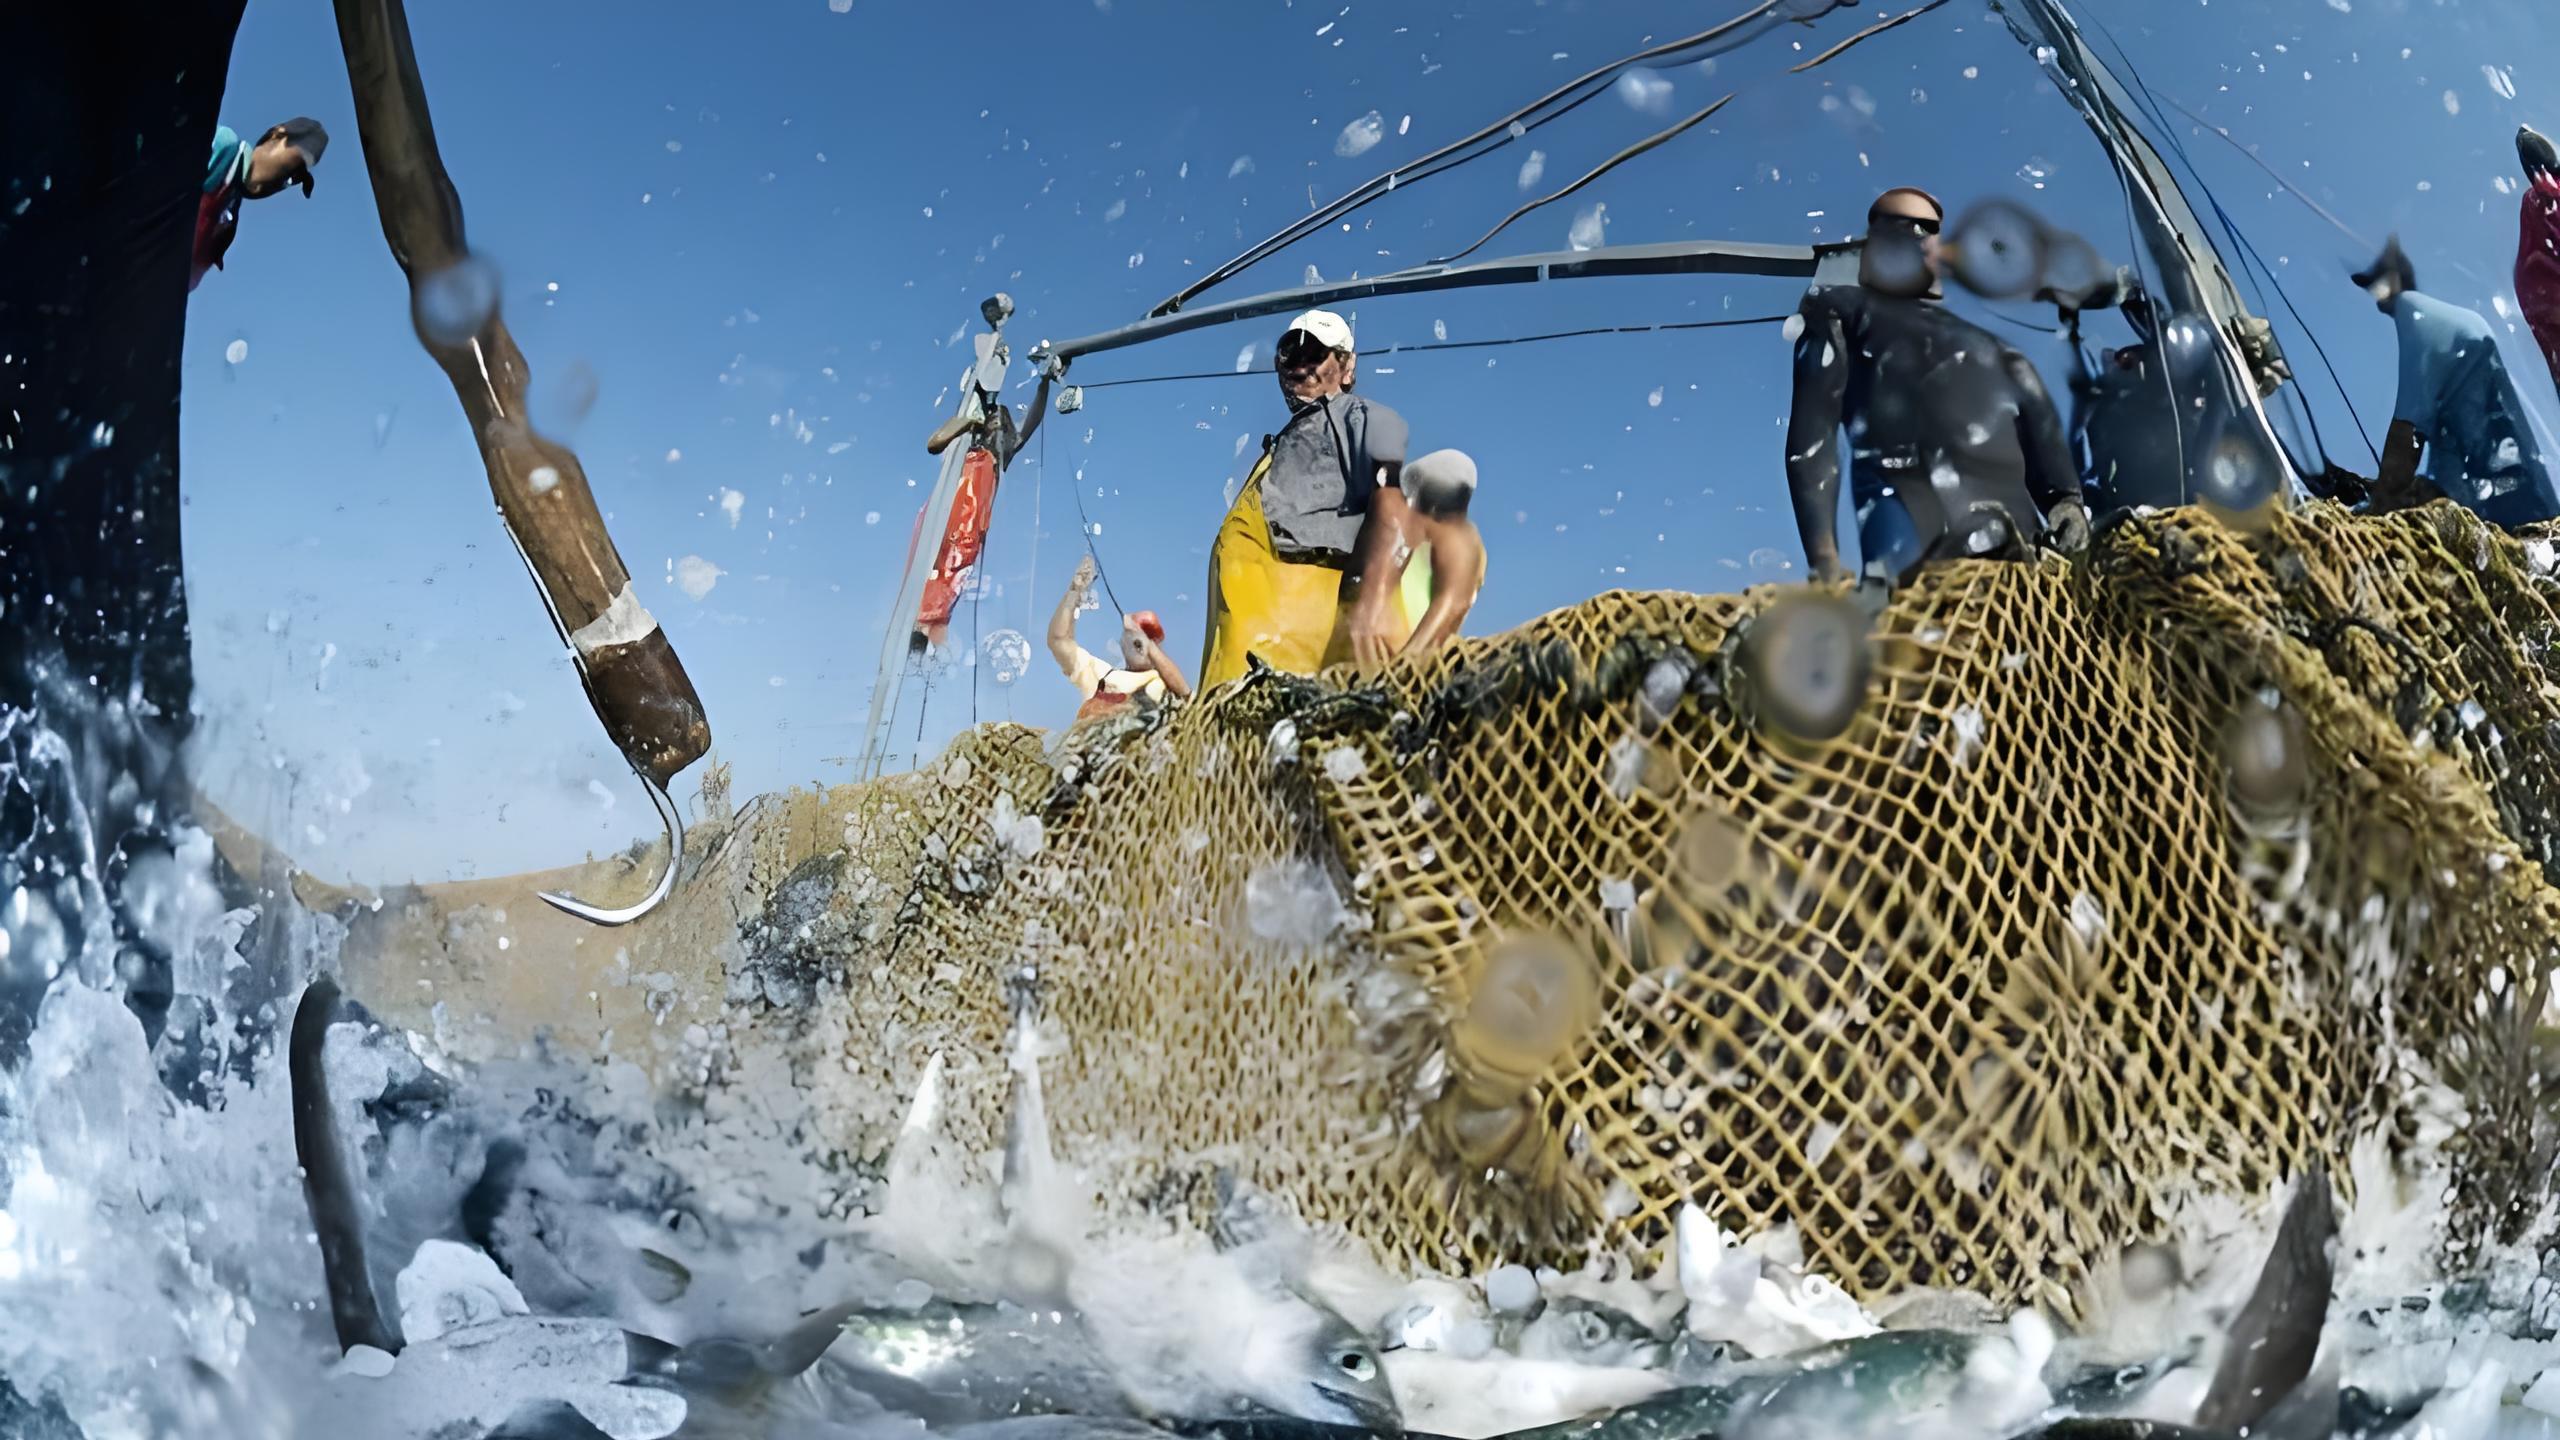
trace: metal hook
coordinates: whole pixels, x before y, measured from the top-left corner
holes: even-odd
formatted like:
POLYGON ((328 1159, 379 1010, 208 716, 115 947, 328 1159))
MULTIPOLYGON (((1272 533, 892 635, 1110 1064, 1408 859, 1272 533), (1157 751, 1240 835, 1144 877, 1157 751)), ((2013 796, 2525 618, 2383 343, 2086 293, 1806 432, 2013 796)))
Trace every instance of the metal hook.
POLYGON ((648 894, 631 906, 615 909, 598 907, 561 893, 539 891, 539 898, 566 913, 598 925, 618 926, 637 920, 659 906, 671 892, 683 859, 683 829, 676 807, 661 784, 635 766, 634 775, 641 780, 664 824, 670 852, 666 868, 648 894))

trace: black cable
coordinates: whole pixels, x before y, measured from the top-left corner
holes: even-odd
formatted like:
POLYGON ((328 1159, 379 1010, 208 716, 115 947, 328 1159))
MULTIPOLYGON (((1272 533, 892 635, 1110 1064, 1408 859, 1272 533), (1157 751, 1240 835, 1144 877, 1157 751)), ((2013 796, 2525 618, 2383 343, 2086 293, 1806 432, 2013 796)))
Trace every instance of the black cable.
POLYGON ((2375 249, 2373 245, 2277 170, 2255 151, 2243 145, 2225 128, 2214 124, 2172 97, 2165 97, 2165 103, 2179 111, 2205 130, 2221 138, 2234 149, 2249 159, 2281 187, 2345 236, 2367 251, 2375 249))
POLYGON ((1729 93, 1689 117, 1628 146, 1569 184, 1551 193, 1521 205, 1465 248, 1429 263, 1438 267, 1453 264, 1480 249, 1511 224, 1534 211, 1576 193, 1622 163, 1656 148, 1692 128, 1725 108, 1736 96, 1729 93))
POLYGON ((1801 74, 1825 63, 1866 40, 1907 23, 1943 6, 1948 0, 1928 0, 1923 4, 1902 14, 1875 23, 1852 35, 1820 54, 1791 68, 1789 74, 1801 74))
POLYGON ((1983 310, 1994 318, 2021 330, 2053 337, 2063 336, 2066 332, 2059 326, 2048 327, 2033 321, 2012 316, 1987 303, 1983 310))
MULTIPOLYGON (((1666 333, 1785 323, 1793 314, 1783 314, 1708 321, 1659 323, 1647 325, 1603 326, 1491 339, 1392 346, 1376 351, 1361 351, 1365 358, 1377 359, 1398 355, 1504 347, 1512 345, 1597 336, 1666 333)), ((1146 384, 1268 376, 1266 371, 1257 369, 1240 371, 1195 372, 1088 382, 1080 387, 1087 390, 1146 384)))
MULTIPOLYGON (((1655 149, 1726 108, 1740 92, 1730 93, 1676 124, 1632 144, 1566 186, 1514 210, 1468 247, 1431 263, 1435 265, 1450 265, 1481 248, 1508 226, 1529 213, 1577 193, 1623 163, 1655 149)), ((1930 0, 1917 8, 1867 27, 1813 58, 1792 67, 1786 74, 1797 75, 1818 67, 1865 40, 1906 23, 1942 6, 1948 0, 1930 0)))
MULTIPOLYGON (((1604 64, 1468 135, 1405 165, 1383 172, 1290 224, 1221 265, 1150 310, 1149 317, 1172 313, 1197 295, 1381 195, 1499 148, 1499 143, 1465 155, 1458 154, 1499 135, 1508 143, 1510 126, 1518 123, 1524 131, 1558 118, 1605 92, 1606 85, 1594 86, 1627 69, 1713 43, 1740 28, 1770 17, 1780 0, 1763 0, 1751 10, 1684 38, 1642 50, 1604 64), (1537 114, 1551 105, 1559 106, 1552 114, 1537 114)), ((1764 25, 1726 46, 1728 50, 1750 42, 1771 27, 1764 25)))
MULTIPOLYGON (((2151 87, 2111 29, 2102 20, 2097 23, 2140 96, 2151 105, 2150 116, 2199 187, 2231 241, 2243 252, 2245 266, 2251 266, 2265 278, 2265 289, 2272 289, 2315 351, 2375 464, 2381 464, 2378 450, 2317 332, 2306 322, 2282 281, 2226 210, 2161 109, 2163 98, 2151 87)), ((2330 462, 2316 416, 2306 397, 2297 397, 2325 469, 2330 462)), ((2306 197, 2298 197, 2351 238, 2357 238, 2336 218, 2306 197)), ((2216 129, 2172 99, 2165 101, 2208 130, 2216 129)), ((2259 159, 2260 167, 2290 190, 2290 184, 2259 159)), ((2248 154, 2227 132, 2216 131, 2228 142, 2248 154)), ((2259 297, 2263 307, 2264 288, 2259 297)))
MULTIPOLYGON (((1071 486, 1071 493, 1076 502, 1082 535, 1087 550, 1094 560, 1097 574, 1114 609, 1125 620, 1127 613, 1117 600, 1108 577, 1107 567, 1103 562, 1094 539, 1094 529, 1085 511, 1081 496, 1082 473, 1080 468, 1071 486)), ((1044 426, 1042 460, 1045 471, 1045 430, 1044 426)))

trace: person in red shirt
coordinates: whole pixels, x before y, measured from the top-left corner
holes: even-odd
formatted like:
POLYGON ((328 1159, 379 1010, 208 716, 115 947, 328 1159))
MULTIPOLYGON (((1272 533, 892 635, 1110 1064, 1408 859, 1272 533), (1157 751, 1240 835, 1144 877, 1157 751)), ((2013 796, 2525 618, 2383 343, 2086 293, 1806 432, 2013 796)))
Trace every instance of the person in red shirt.
POLYGON ((2560 153, 2551 141, 2529 126, 2519 127, 2517 147, 2526 182, 2521 207, 2521 230, 2514 279, 2519 306, 2538 343, 2556 382, 2560 382, 2560 153))
POLYGON ((268 198, 297 183, 308 198, 314 187, 312 172, 329 143, 325 129, 315 120, 301 116, 270 127, 254 145, 245 144, 228 126, 217 126, 198 207, 189 289, 191 293, 209 269, 219 268, 236 232, 241 201, 268 198))

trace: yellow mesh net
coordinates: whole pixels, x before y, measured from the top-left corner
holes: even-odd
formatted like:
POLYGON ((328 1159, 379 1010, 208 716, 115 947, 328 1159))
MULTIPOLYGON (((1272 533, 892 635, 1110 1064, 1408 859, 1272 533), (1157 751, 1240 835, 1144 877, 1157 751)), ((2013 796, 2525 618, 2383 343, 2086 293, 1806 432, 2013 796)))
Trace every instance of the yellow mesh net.
POLYGON ((1797 1222, 1809 1259, 1866 1296, 1921 1283, 2055 1303, 2094 1261, 2163 1226, 2167 1198, 2190 1187, 2258 1193, 2374 1126, 2412 1127, 2423 1095, 2458 1095, 2468 1120, 2451 1142, 2462 1245, 2512 1226, 2548 1184, 2533 1137, 2534 1042, 2560 940, 2560 904, 2544 877, 2560 761, 2560 693, 2545 675, 2559 592, 2542 542, 2496 535, 2450 506, 2368 521, 2319 504, 2242 532, 2194 511, 2130 520, 2082 565, 1963 563, 1928 573, 1876 622, 1869 688, 1845 734, 1816 743, 1752 722, 1773 679, 1749 664, 1749 623, 1802 587, 1730 597, 1614 593, 1381 677, 1256 675, 1169 714, 1110 719, 1051 742, 1015 726, 976 730, 919 773, 752 810, 749 892, 784 897, 794 875, 825 871, 817 915, 786 915, 854 1054, 909 1076, 935 1048, 955 1064, 955 1128, 995 1144, 1009 998, 1026 975, 1068 1047, 1044 1071, 1057 1140, 1109 1207, 1197 1209, 1225 1166, 1402 1262, 1450 1269, 1658 1248, 1685 1199, 1736 1229, 1797 1222))

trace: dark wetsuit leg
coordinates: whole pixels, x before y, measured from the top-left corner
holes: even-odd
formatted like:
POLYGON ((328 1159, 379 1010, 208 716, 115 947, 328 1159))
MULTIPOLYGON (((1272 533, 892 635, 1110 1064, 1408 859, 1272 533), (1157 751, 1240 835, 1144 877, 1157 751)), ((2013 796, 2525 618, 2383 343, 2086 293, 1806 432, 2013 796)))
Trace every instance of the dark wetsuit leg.
MULTIPOLYGON (((0 296, 0 706, 35 708, 38 666, 66 661, 70 682, 120 701, 135 691, 160 715, 143 725, 93 722, 46 707, 65 745, 43 746, 30 726, 9 727, 10 783, 0 787, 0 885, 48 894, 76 952, 91 916, 68 876, 94 865, 108 891, 127 1001, 156 1041, 173 1004, 172 964, 124 908, 121 877, 185 809, 190 796, 171 749, 184 732, 191 685, 181 549, 178 471, 180 362, 195 217, 242 0, 82 0, 0 4, 0 296)), ((49 976, 0 966, 0 1062, 23 1040, 49 976)), ((173 1052, 172 1069, 193 1074, 195 1062, 173 1052)))
POLYGON ((243 0, 85 0, 78 4, 0 5, 0 213, 0 405, 8 414, 0 472, 0 661, 22 687, 23 664, 59 646, 77 676, 120 698, 136 683, 172 732, 182 729, 191 686, 180 544, 178 387, 193 228, 206 160, 243 0))

